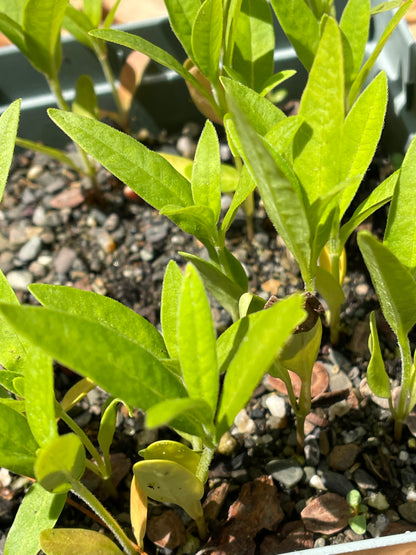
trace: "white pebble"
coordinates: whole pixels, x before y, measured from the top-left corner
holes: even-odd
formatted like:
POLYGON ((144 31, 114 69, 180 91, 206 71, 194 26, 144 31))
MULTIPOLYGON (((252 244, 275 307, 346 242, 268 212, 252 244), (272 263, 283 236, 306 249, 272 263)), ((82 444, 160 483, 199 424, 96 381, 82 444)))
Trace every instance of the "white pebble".
POLYGON ((283 418, 286 414, 286 404, 284 398, 277 395, 269 395, 266 400, 265 403, 270 412, 272 416, 283 418))
POLYGON ((254 422, 248 415, 245 409, 242 409, 235 418, 234 423, 236 426, 239 433, 245 433, 250 434, 254 433, 256 428, 254 422))
POLYGON ((320 476, 316 474, 314 474, 309 481, 310 488, 311 487, 312 487, 318 490, 325 490, 327 489, 324 485, 320 476))

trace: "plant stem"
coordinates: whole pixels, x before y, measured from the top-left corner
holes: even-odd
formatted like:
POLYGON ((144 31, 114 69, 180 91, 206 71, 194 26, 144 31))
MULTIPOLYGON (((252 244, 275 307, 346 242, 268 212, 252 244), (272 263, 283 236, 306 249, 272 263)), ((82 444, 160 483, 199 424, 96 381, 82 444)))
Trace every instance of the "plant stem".
POLYGON ((305 441, 304 426, 306 417, 309 413, 311 408, 311 380, 312 372, 310 372, 307 379, 301 379, 301 386, 298 403, 298 410, 296 415, 297 421, 297 433, 298 451, 300 452, 303 450, 305 441))
POLYGON ((204 484, 207 480, 208 476, 209 467, 215 452, 215 449, 204 447, 196 473, 196 477, 204 484))
POLYGON ((106 46, 102 46, 103 41, 94 39, 94 49, 96 53, 98 59, 100 63, 104 74, 107 81, 110 85, 112 92, 113 97, 118 111, 122 126, 125 127, 128 125, 128 120, 126 110, 124 110, 116 85, 116 83, 113 72, 109 63, 106 46))
POLYGON ((137 555, 137 551, 134 549, 133 544, 127 536, 121 527, 114 518, 102 504, 98 500, 80 481, 71 478, 72 491, 90 507, 112 532, 122 547, 125 553, 129 555, 137 555))
MULTIPOLYGON (((60 109, 66 111, 70 111, 69 107, 63 96, 62 91, 58 77, 51 79, 53 78, 46 77, 49 86, 56 99, 57 104, 60 109)), ((95 178, 95 172, 86 152, 76 143, 74 143, 77 150, 79 154, 84 167, 84 171, 90 178, 93 186, 96 187, 95 178)))
POLYGON ((66 412, 62 410, 61 406, 57 402, 56 407, 57 416, 61 418, 68 426, 80 439, 85 447, 89 452, 97 464, 100 472, 101 477, 105 480, 109 477, 107 470, 100 454, 86 434, 82 429, 66 412))
POLYGON ((400 441, 402 432, 402 423, 409 413, 409 403, 414 383, 415 377, 413 372, 412 374, 412 360, 410 346, 408 337, 404 334, 398 335, 398 342, 401 356, 402 370, 401 388, 398 405, 394 415, 395 421, 394 435, 396 441, 400 441))

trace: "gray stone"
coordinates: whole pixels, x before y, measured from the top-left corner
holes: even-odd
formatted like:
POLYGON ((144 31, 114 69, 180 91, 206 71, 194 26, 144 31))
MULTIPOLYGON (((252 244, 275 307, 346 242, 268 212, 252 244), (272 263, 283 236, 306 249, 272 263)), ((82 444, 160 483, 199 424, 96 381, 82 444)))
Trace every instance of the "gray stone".
POLYGON ((73 263, 77 256, 76 252, 72 249, 67 247, 63 247, 59 252, 57 256, 54 261, 55 270, 59 274, 66 274, 71 268, 73 263))
POLYGON ((315 439, 307 439, 304 448, 304 452, 307 464, 313 466, 318 466, 320 459, 320 449, 318 441, 315 439))
POLYGON ((32 283, 33 279, 31 272, 24 270, 20 271, 15 270, 10 272, 6 275, 8 281, 11 287, 16 290, 27 290, 28 285, 32 283))
POLYGON ((24 262, 28 262, 33 261, 37 257, 41 250, 42 246, 42 239, 38 236, 33 236, 29 241, 22 246, 18 253, 19 259, 24 262))
POLYGON ((300 482, 303 476, 303 470, 296 461, 289 459, 276 459, 269 461, 266 465, 266 472, 271 475, 273 479, 277 481, 285 487, 290 488, 300 482))
POLYGON ((35 209, 32 216, 32 221, 34 225, 39 226, 41 227, 45 225, 46 219, 46 213, 45 209, 42 205, 38 205, 35 209))
POLYGON ((365 490, 373 490, 377 488, 377 481, 367 472, 363 468, 359 468, 353 473, 353 478, 358 487, 365 490))
POLYGON ((351 481, 346 478, 343 474, 331 471, 322 471, 320 474, 321 479, 324 486, 328 491, 333 493, 337 493, 342 496, 344 496, 351 490, 355 488, 351 481))

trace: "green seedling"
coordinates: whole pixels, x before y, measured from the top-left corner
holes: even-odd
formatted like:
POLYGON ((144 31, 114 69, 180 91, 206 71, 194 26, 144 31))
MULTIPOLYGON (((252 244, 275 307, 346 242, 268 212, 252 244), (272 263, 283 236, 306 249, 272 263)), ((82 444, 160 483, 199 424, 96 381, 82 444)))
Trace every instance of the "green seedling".
POLYGON ((363 535, 366 531, 368 508, 367 506, 361 503, 362 499, 360 492, 354 489, 348 492, 346 499, 351 509, 352 515, 349 520, 349 524, 351 528, 356 534, 363 535))
MULTIPOLYGON (((21 306, 12 300, 7 281, 3 282, 2 297, 8 304, 1 304, 1 323, 8 338, 1 361, 5 369, 0 373, 1 384, 9 393, 9 404, 0 404, 1 429, 8 435, 0 445, 0 465, 34 478, 45 491, 45 503, 56 495, 60 508, 70 490, 85 501, 109 527, 124 552, 133 553, 134 548, 118 524, 80 480, 86 467, 106 480, 110 478, 109 451, 115 428, 115 409, 118 402, 145 410, 147 427, 169 425, 192 444, 192 449, 174 442, 158 442, 140 453, 145 459, 135 465, 132 490, 139 506, 132 509, 132 521, 138 543, 142 541, 146 495, 157 500, 179 504, 195 519, 201 536, 207 534, 200 502, 211 459, 222 435, 233 423, 235 416, 247 402, 262 376, 270 367, 294 329, 305 319, 302 298, 298 295, 285 299, 270 309, 245 316, 236 323, 237 335, 216 338, 208 299, 197 270, 189 263, 184 274, 171 261, 165 276, 162 299, 162 334, 140 316, 117 302, 93 293, 60 286, 32 285, 31 290, 43 307, 21 306), (84 379, 69 392, 63 402, 66 408, 72 406, 95 382, 112 396, 104 408, 97 439, 98 449, 55 400, 53 390, 52 357, 80 374, 84 379), (10 406, 12 393, 19 394, 15 379, 22 379, 25 416, 10 406), (62 437, 57 431, 56 417, 62 418, 73 432, 62 437), (220 389, 220 372, 226 373, 220 389), (12 437, 13 452, 8 448, 12 437)), ((39 550, 39 535, 41 531, 41 546, 52 555, 59 553, 59 543, 67 536, 50 532, 51 522, 42 517, 32 532, 33 545, 39 550)), ((10 535, 12 544, 25 533, 24 526, 32 515, 32 504, 22 506, 10 535)))
POLYGON ((395 438, 399 441, 402 433, 402 425, 416 403, 416 376, 415 365, 412 355, 408 335, 416 322, 416 285, 415 276, 416 260, 415 239, 416 233, 414 187, 414 174, 416 163, 416 143, 414 139, 407 152, 400 170, 390 209, 383 244, 367 232, 359 232, 358 243, 379 299, 384 316, 397 338, 401 361, 400 395, 396 399, 392 395, 389 377, 386 371, 377 333, 375 314, 371 313, 370 322, 371 335, 370 340, 371 358, 367 372, 368 384, 375 394, 389 400, 390 407, 395 423, 395 438))

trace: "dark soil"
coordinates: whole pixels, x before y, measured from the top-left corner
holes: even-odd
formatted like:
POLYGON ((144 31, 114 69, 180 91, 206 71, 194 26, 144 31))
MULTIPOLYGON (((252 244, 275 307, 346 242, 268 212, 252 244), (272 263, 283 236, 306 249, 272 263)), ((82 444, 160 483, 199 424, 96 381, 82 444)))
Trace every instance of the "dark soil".
MULTIPOLYGON (((151 503, 146 553, 273 554, 416 529, 416 441, 406 427, 400 445, 392 441, 393 425, 387 409, 374 401, 365 383, 365 371, 369 358, 367 345, 369 312, 379 305, 360 258, 354 236, 348 246, 349 273, 344 285, 347 301, 343 313, 340 345, 330 346, 326 328, 320 360, 324 365, 328 384, 326 392, 315 399, 306 427, 306 446, 303 454, 297 454, 293 414, 286 399, 280 397, 266 377, 258 387, 246 409, 240 413, 233 428, 225 435, 212 464, 208 485, 207 515, 212 535, 206 547, 198 542, 194 525, 180 509, 151 503), (350 514, 344 498, 350 489, 358 489, 368 508, 366 533, 357 535, 348 525, 350 514), (186 545, 182 550, 175 549, 180 542, 186 545)), ((158 325, 162 279, 169 259, 185 266, 178 250, 205 255, 200 244, 142 201, 128 199, 123 192, 123 185, 101 168, 98 173, 99 198, 89 195, 88 183, 71 170, 42 155, 26 152, 16 155, 0 213, 0 265, 22 302, 35 303, 25 288, 32 282, 63 284, 90 290, 115 298, 158 325)), ((257 198, 253 239, 248 242, 245 217, 239 213, 228 235, 229 248, 243 264, 249 277, 250 289, 268 299, 272 294, 281 297, 303 288, 296 263, 275 232, 257 198)), ((129 504, 130 466, 139 459, 138 450, 158 439, 177 439, 169 429, 145 430, 143 414, 137 410, 133 418, 121 409, 113 448, 115 473, 119 477, 118 499, 108 498, 87 475, 86 479, 123 526, 129 531, 129 504)), ((29 480, 0 471, 0 523, 4 541, 29 480)), ((94 440, 98 427, 99 413, 106 394, 96 388, 73 411, 72 416, 94 440)), ((57 525, 102 530, 101 525, 77 499, 70 497, 57 525)), ((381 343, 393 381, 399 383, 395 341, 379 313, 381 343)), ((191 123, 180 137, 169 138, 162 147, 165 151, 192 150, 200 129, 191 123)), ((375 161, 359 194, 366 196, 390 168, 382 158, 375 161)), ((58 400, 78 378, 69 370, 56 366, 56 387, 58 400)), ((213 299, 212 308, 218 334, 231 323, 228 315, 213 299)), ((383 209, 366 226, 380 235, 386 217, 383 209)), ((228 154, 225 144, 221 151, 226 162, 228 154)), ((223 197, 224 210, 229 199, 223 197)))

